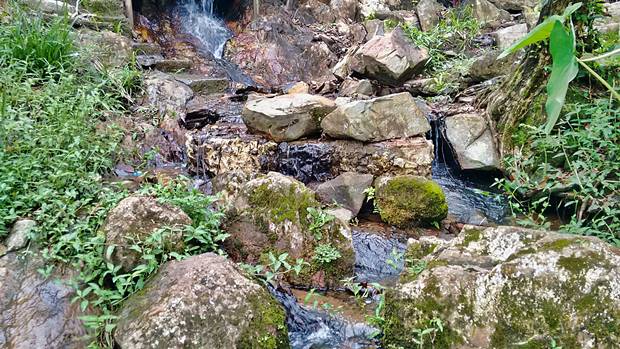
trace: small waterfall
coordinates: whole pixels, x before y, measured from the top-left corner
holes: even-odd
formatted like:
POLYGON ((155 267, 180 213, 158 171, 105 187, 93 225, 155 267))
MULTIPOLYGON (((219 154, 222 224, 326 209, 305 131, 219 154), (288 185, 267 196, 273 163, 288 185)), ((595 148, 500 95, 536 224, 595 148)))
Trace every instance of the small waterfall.
POLYGON ((217 17, 214 13, 214 0, 181 0, 176 7, 182 21, 182 26, 184 31, 198 38, 204 46, 206 50, 212 54, 217 58, 221 58, 223 54, 223 50, 226 43, 232 36, 232 32, 227 28, 223 20, 217 17))

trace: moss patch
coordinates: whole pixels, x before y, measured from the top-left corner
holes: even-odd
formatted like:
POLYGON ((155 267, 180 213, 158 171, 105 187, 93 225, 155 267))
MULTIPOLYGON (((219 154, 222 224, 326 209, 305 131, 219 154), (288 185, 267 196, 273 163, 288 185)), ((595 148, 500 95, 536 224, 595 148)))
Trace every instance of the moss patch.
POLYGON ((480 230, 476 229, 469 229, 464 232, 464 236, 462 246, 467 247, 470 243, 475 242, 480 240, 482 236, 482 232, 480 230))
POLYGON ((253 208, 261 213, 265 212, 269 214, 269 219, 276 223, 281 223, 288 220, 294 223, 299 222, 305 227, 308 227, 307 209, 310 207, 320 207, 311 191, 300 188, 299 184, 294 183, 289 186, 282 188, 270 186, 267 182, 254 189, 249 197, 249 201, 253 208))
POLYGON ((389 180, 386 184, 379 187, 377 191, 376 198, 377 205, 382 219, 386 222, 397 227, 406 228, 418 225, 427 225, 431 223, 440 221, 447 216, 448 209, 444 193, 438 184, 430 180, 424 178, 411 176, 400 176, 389 180))
POLYGON ((269 295, 264 291, 250 297, 250 302, 253 312, 253 316, 248 326, 241 335, 237 342, 237 348, 242 349, 251 349, 255 348, 266 349, 280 349, 289 348, 288 330, 285 321, 286 317, 284 309, 269 295))

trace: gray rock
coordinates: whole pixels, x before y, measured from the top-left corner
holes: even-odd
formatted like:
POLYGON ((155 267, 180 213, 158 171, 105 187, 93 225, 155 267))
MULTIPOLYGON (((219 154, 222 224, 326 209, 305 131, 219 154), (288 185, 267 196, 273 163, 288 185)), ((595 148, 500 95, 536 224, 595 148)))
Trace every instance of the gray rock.
POLYGON ((229 85, 229 80, 224 77, 219 78, 217 77, 208 77, 203 75, 184 73, 176 73, 178 74, 173 74, 174 78, 188 86, 196 93, 207 94, 221 93, 225 92, 229 85))
POLYGON ((487 0, 466 0, 462 2, 462 6, 471 6, 473 9, 473 14, 478 21, 487 26, 496 26, 511 19, 510 13, 505 10, 498 9, 495 5, 487 0))
POLYGON ((71 349, 85 348, 88 344, 85 337, 88 333, 80 317, 88 314, 82 313, 79 308, 79 302, 70 302, 75 295, 74 290, 61 282, 70 280, 72 274, 65 273, 62 266, 56 266, 55 271, 49 278, 44 278, 37 269, 46 267, 45 261, 37 255, 24 255, 16 253, 10 253, 0 258, 0 348, 64 348, 71 349))
POLYGON ((162 60, 158 60, 153 64, 153 68, 157 69, 163 72, 170 73, 175 73, 191 69, 193 64, 190 59, 182 58, 165 58, 162 60))
POLYGON ((75 6, 63 1, 57 0, 20 0, 19 2, 31 8, 47 13, 62 15, 75 13, 75 6))
POLYGON ((340 95, 344 96, 355 97, 363 97, 372 96, 374 93, 374 88, 371 82, 367 79, 357 80, 351 78, 347 78, 341 85, 340 90, 340 95))
POLYGON ((122 35, 107 30, 101 31, 97 31, 83 28, 78 31, 76 43, 80 46, 87 48, 92 52, 94 58, 107 68, 119 68, 125 66, 130 62, 132 55, 132 45, 130 39, 122 35))
POLYGON ((164 61, 165 59, 162 54, 141 54, 136 56, 136 60, 137 64, 143 68, 153 68, 157 64, 164 61))
POLYGON ((524 37, 528 33, 528 29, 527 24, 523 23, 500 29, 496 31, 491 34, 494 39, 495 39, 496 45, 500 50, 505 50, 517 41, 524 37))
POLYGON ((594 27, 602 33, 617 33, 620 29, 620 3, 615 2, 603 4, 605 5, 607 15, 604 17, 595 19, 594 23, 594 27))
POLYGON ((380 12, 390 11, 390 7, 388 5, 388 0, 360 0, 359 8, 359 12, 362 17, 368 17, 380 12))
POLYGON ((618 249, 596 238, 504 226, 488 228, 465 226, 459 236, 444 244, 433 244, 424 248, 419 244, 412 244, 408 254, 424 260, 428 267, 418 275, 404 274, 400 282, 386 293, 385 322, 392 325, 386 332, 385 345, 414 346, 409 333, 434 318, 440 318, 444 325, 443 332, 451 335, 441 337, 443 347, 492 348, 510 348, 515 342, 534 347, 546 347, 552 338, 562 345, 577 348, 613 348, 620 340, 620 255, 618 249))
POLYGON ((446 128, 446 137, 457 156, 457 160, 462 170, 463 169, 494 170, 500 168, 499 157, 494 142, 492 134, 484 118, 476 114, 460 114, 446 118, 445 122, 446 128))
POLYGON ((331 0, 329 4, 333 13, 335 14, 338 19, 345 20, 350 20, 354 21, 356 19, 358 2, 357 0, 331 0))
POLYGON ((163 238, 165 249, 176 252, 182 252, 184 245, 182 229, 187 225, 191 224, 191 219, 179 208, 169 205, 159 203, 155 198, 143 196, 131 196, 124 199, 113 209, 109 213, 101 229, 101 233, 105 235, 106 240, 105 244, 106 248, 114 246, 112 254, 106 257, 111 262, 122 267, 123 271, 130 271, 141 263, 141 255, 130 247, 134 244, 147 239, 155 230, 166 227, 171 228, 168 235, 163 238))
POLYGON ((520 59, 519 53, 513 54, 501 59, 496 59, 502 51, 495 50, 484 53, 482 56, 476 58, 472 64, 468 73, 473 82, 479 82, 491 79, 498 76, 507 75, 520 59))
POLYGON ((352 68, 351 67, 353 63, 355 54, 360 47, 355 46, 348 49, 345 55, 331 70, 333 75, 342 80, 346 79, 351 73, 352 68))
POLYGON ((182 118, 185 115, 187 102, 193 97, 194 93, 190 87, 174 78, 172 75, 156 71, 153 71, 146 74, 144 79, 145 93, 145 104, 149 105, 157 109, 161 115, 172 114, 182 118))
POLYGON ((115 342, 123 349, 170 348, 247 348, 261 341, 271 343, 274 347, 288 347, 288 339, 284 310, 264 288, 244 275, 232 261, 212 253, 208 253, 191 257, 181 261, 171 261, 162 266, 156 275, 147 283, 142 291, 131 296, 124 303, 119 315, 118 325, 114 334, 115 342))
POLYGON ((405 138, 423 134, 430 130, 430 125, 427 119, 429 110, 418 102, 407 92, 390 95, 367 100, 355 101, 340 106, 334 111, 326 116, 321 123, 324 132, 333 138, 350 138, 365 142, 374 142, 398 138, 405 138))
POLYGON ((372 185, 373 177, 371 174, 360 174, 352 172, 346 172, 331 180, 319 185, 316 191, 319 198, 325 204, 330 205, 335 203, 352 212, 353 216, 357 216, 364 202, 366 195, 365 190, 372 185))
POLYGON ((375 36, 362 46, 356 54, 356 58, 359 62, 359 65, 354 65, 352 69, 363 75, 390 85, 400 85, 411 77, 416 73, 421 71, 429 57, 426 48, 417 47, 407 38, 400 27, 398 27, 383 36, 375 36))
POLYGON ((7 239, 6 240, 6 251, 9 252, 16 251, 23 248, 27 245, 29 239, 29 235, 32 229, 36 228, 36 222, 32 220, 28 219, 22 219, 15 222, 7 239))
POLYGON ((160 45, 156 43, 140 42, 133 42, 132 45, 133 52, 137 55, 161 55, 162 53, 162 49, 160 45))
POLYGON ((447 9, 435 0, 420 0, 416 7, 417 15, 419 20, 420 26, 423 31, 429 31, 439 23, 441 13, 447 9))
POLYGON ((364 22, 364 28, 365 26, 367 32, 367 36, 366 39, 369 40, 377 36, 383 36, 385 33, 385 25, 384 21, 377 19, 373 19, 364 22))
POLYGON ((535 8, 540 3, 536 0, 490 0, 494 5, 501 9, 509 11, 522 11, 527 8, 535 8))
POLYGON ((302 93, 283 95, 271 98, 260 98, 248 101, 244 107, 242 114, 243 120, 249 129, 255 131, 267 134, 274 140, 278 142, 283 141, 292 141, 318 132, 320 119, 335 109, 336 105, 333 101, 324 97, 302 93))

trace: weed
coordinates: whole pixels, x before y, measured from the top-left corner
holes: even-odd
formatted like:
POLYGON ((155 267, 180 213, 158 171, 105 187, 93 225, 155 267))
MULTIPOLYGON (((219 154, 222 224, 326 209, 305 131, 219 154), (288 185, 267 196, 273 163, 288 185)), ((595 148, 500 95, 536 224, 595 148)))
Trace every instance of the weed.
POLYGON ((313 259, 317 262, 321 264, 328 264, 340 258, 341 258, 341 254, 339 250, 335 247, 330 244, 320 244, 315 247, 313 259))
POLYGON ((326 213, 320 209, 309 207, 307 209, 308 215, 309 229, 312 234, 316 240, 321 240, 323 236, 323 232, 324 226, 335 219, 335 217, 326 213))
POLYGON ((310 264, 301 259, 296 259, 295 264, 291 265, 288 261, 288 253, 283 253, 277 256, 270 252, 268 253, 269 265, 260 265, 262 264, 252 265, 243 263, 239 266, 251 275, 266 283, 268 283, 274 286, 287 274, 294 272, 297 276, 302 271, 303 267, 310 264))

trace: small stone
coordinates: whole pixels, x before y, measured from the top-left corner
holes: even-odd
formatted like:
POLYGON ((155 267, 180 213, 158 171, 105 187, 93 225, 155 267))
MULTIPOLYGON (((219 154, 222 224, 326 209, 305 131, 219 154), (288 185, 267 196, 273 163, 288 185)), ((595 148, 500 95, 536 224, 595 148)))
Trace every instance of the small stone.
POLYGON ((164 59, 157 62, 153 65, 153 68, 157 69, 163 72, 170 73, 176 73, 180 71, 188 70, 192 68, 192 61, 189 59, 177 58, 172 59, 164 59))
POLYGON ((510 55, 501 59, 497 59, 501 51, 497 50, 493 50, 483 54, 482 56, 476 58, 469 69, 469 77, 475 82, 479 82, 491 79, 495 77, 505 75, 509 73, 514 65, 519 62, 520 58, 518 53, 510 55))
POLYGON ((22 219, 15 222, 7 239, 6 240, 6 246, 7 252, 13 252, 26 247, 30 237, 29 236, 30 233, 37 225, 35 221, 27 219, 22 219))
POLYGON ((160 63, 164 61, 166 59, 160 54, 141 54, 136 56, 136 60, 137 64, 143 68, 153 68, 155 65, 160 63))
POLYGON ((306 83, 302 81, 303 82, 298 82, 294 84, 289 88, 286 91, 287 94, 294 94, 303 93, 308 94, 310 89, 309 85, 306 83))
POLYGON ((352 172, 346 172, 331 180, 321 184, 317 187, 317 194, 320 200, 326 205, 337 204, 352 212, 353 216, 357 216, 363 204, 366 197, 365 190, 372 185, 373 176, 369 174, 360 174, 352 172))
POLYGON ((447 9, 435 0, 420 0, 417 5, 416 9, 420 24, 421 29, 424 31, 428 31, 434 28, 439 22, 441 13, 447 9))
POLYGON ((363 97, 372 96, 374 93, 374 88, 370 80, 364 79, 360 80, 356 80, 348 78, 341 84, 340 91, 340 95, 344 96, 355 97, 363 97))
POLYGON ((518 24, 508 27, 500 29, 496 31, 491 34, 495 40, 497 46, 500 50, 504 50, 508 48, 513 44, 525 36, 528 32, 527 24, 523 23, 522 24, 518 24))
POLYGON ((229 81, 227 78, 209 77, 203 75, 184 73, 176 73, 178 74, 173 74, 174 78, 179 81, 190 87, 195 93, 207 94, 224 93, 229 86, 229 81))

